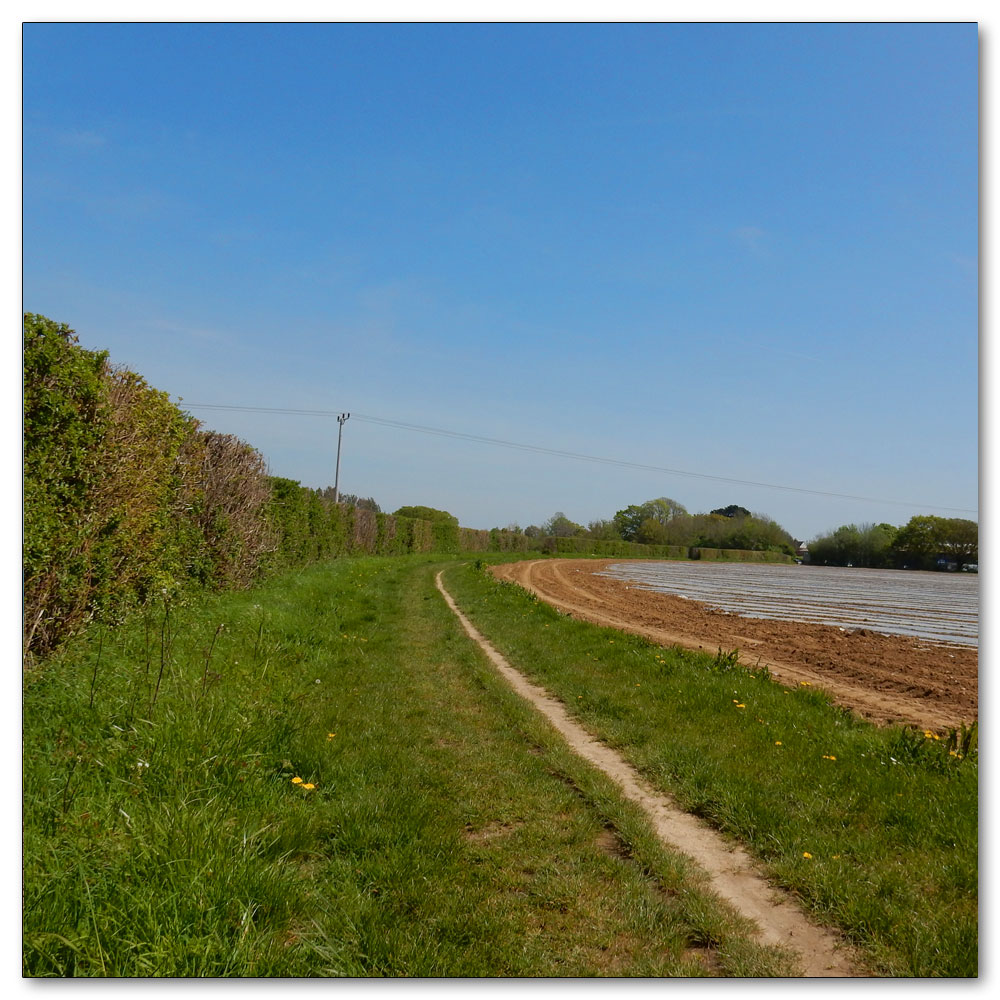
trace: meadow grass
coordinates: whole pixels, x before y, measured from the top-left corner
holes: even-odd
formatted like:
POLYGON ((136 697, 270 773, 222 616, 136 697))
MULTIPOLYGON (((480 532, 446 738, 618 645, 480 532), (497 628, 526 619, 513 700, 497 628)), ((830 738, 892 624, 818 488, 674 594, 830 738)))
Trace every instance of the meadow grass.
MULTIPOLYGON (((508 690, 445 606, 432 582, 441 556, 345 559, 274 579, 252 591, 153 606, 116 630, 92 630, 26 677, 23 698, 23 973, 27 976, 185 977, 226 976, 775 976, 794 969, 787 955, 752 943, 747 925, 714 899, 696 868, 658 843, 638 809, 623 800, 609 780, 573 755, 542 719, 508 690)), ((450 575, 475 613, 516 648, 523 668, 547 633, 575 626, 556 617, 542 622, 537 608, 513 588, 498 589, 479 571, 457 568, 450 575)))
POLYGON ((461 608, 512 664, 562 700, 582 725, 628 758, 654 786, 671 793, 687 808, 748 847, 763 862, 775 881, 793 892, 820 921, 839 928, 862 950, 875 973, 888 976, 976 976, 978 967, 978 755, 970 741, 898 727, 874 728, 805 684, 791 690, 772 681, 765 672, 742 668, 731 650, 712 655, 658 646, 638 637, 572 620, 513 584, 494 580, 482 558, 446 571, 444 581, 461 608))

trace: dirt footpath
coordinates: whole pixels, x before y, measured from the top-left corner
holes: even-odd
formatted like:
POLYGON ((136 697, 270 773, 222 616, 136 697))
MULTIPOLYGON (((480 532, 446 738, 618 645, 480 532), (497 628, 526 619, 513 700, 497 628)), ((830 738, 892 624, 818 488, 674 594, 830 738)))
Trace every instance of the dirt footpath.
POLYGON ((575 752, 600 769, 617 783, 625 797, 636 803, 647 814, 658 837, 667 845, 691 857, 703 870, 715 892, 756 925, 759 942, 790 950, 797 955, 802 975, 810 977, 845 977, 865 975, 838 934, 810 922, 788 894, 774 889, 761 874, 751 857, 738 845, 732 844, 702 821, 682 811, 670 797, 649 787, 634 768, 612 748, 596 740, 571 718, 564 705, 512 667, 471 623, 443 585, 441 572, 437 572, 435 584, 469 636, 478 643, 510 686, 544 715, 575 752))
POLYGON ((634 584, 596 575, 608 566, 625 560, 548 559, 493 566, 496 578, 516 582, 554 606, 584 620, 640 634, 662 645, 675 645, 712 652, 739 649, 743 661, 749 665, 766 665, 777 681, 790 685, 806 682, 824 690, 838 704, 849 707, 874 723, 899 722, 942 731, 978 719, 978 650, 969 647, 933 644, 929 641, 809 623, 797 623, 748 618, 710 608, 700 602, 637 588, 634 584))

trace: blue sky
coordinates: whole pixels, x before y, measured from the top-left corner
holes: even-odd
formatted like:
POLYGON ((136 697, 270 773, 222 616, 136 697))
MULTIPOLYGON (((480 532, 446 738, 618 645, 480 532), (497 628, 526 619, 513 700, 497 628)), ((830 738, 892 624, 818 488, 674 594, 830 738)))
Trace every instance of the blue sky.
POLYGON ((104 349, 216 429, 237 434, 262 450, 273 472, 316 487, 333 483, 337 425, 333 418, 201 409, 193 404, 353 411, 345 430, 340 488, 375 497, 386 510, 413 503, 449 509, 468 527, 539 523, 558 510, 583 523, 662 494, 697 512, 734 503, 768 514, 803 540, 845 522, 904 522, 917 512, 976 517, 978 479, 978 41, 976 24, 450 25, 27 24, 24 28, 23 308, 70 324, 86 347, 104 349), (527 452, 375 423, 364 416, 697 474, 689 476, 527 452))

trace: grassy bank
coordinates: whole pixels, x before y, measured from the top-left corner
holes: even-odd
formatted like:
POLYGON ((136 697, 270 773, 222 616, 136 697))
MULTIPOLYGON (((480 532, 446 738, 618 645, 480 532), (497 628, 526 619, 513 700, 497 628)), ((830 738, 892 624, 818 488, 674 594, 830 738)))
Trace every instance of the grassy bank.
MULTIPOLYGON (((434 556, 343 560, 273 579, 249 592, 209 596, 186 605, 160 604, 115 631, 91 630, 26 678, 24 697, 24 973, 29 976, 571 976, 781 975, 790 969, 785 957, 747 942, 746 929, 703 892, 697 872, 655 842, 642 819, 603 778, 574 757, 503 684, 463 634, 433 587, 434 556)), ((460 571, 463 586, 482 587, 482 577, 460 571)))
POLYGON ((966 742, 941 740, 901 728, 877 729, 836 708, 807 686, 791 691, 737 665, 733 656, 712 656, 654 646, 644 640, 569 619, 513 585, 495 581, 485 570, 469 564, 446 573, 447 585, 467 614, 512 663, 565 702, 583 725, 629 758, 655 786, 671 791, 685 806, 752 848, 778 882, 797 894, 822 922, 842 928, 864 951, 879 974, 902 976, 967 976, 977 974, 977 922, 978 768, 966 742))

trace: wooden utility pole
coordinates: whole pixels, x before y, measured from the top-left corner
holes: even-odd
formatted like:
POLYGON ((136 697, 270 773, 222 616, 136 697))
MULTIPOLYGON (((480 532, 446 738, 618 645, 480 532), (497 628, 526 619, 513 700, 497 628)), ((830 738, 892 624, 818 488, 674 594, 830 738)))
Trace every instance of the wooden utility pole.
POLYGON ((350 413, 340 413, 337 417, 339 427, 338 432, 338 441, 335 478, 334 493, 334 504, 339 503, 339 475, 342 433, 344 423, 350 418, 350 413))

